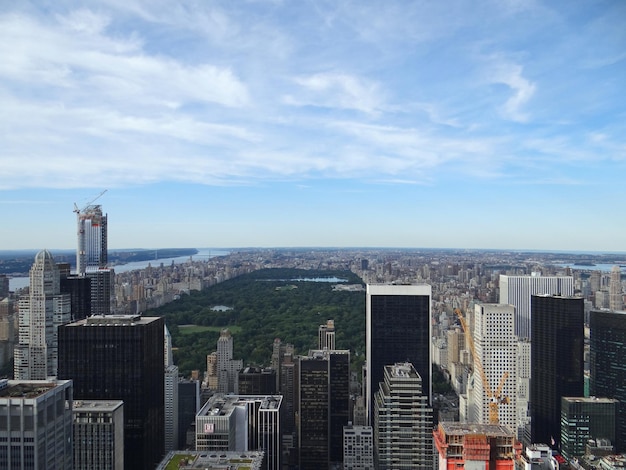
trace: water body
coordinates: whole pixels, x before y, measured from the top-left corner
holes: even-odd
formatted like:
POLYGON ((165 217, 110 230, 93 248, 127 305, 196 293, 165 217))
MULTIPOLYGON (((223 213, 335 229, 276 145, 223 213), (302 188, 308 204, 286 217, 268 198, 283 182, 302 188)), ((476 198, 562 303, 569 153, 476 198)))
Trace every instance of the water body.
MULTIPOLYGON (((112 266, 116 273, 122 273, 137 270, 141 270, 145 269, 150 265, 153 267, 159 267, 161 263, 165 266, 173 264, 182 264, 187 262, 191 259, 194 261, 205 261, 211 258, 231 254, 227 251, 207 249, 198 249, 198 253, 191 256, 184 256, 168 258, 159 258, 151 260, 140 261, 112 266)), ((29 276, 24 277, 15 277, 9 279, 9 289, 12 291, 29 286, 29 276)))
MULTIPOLYGON (((564 267, 569 267, 574 270, 595 271, 610 272, 615 265, 616 264, 605 264, 601 263, 590 265, 579 265, 572 263, 560 263, 559 266, 564 267)), ((621 273, 626 273, 626 266, 620 266, 621 273)))
POLYGON ((348 282, 348 280, 335 277, 318 277, 314 278, 303 278, 281 279, 269 279, 259 280, 266 282, 309 282, 332 283, 339 283, 348 282))

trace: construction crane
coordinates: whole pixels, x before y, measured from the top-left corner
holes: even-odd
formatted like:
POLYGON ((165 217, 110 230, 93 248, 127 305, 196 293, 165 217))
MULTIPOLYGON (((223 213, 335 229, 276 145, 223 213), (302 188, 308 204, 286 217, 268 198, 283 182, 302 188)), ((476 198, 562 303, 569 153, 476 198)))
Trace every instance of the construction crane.
POLYGON ((465 334, 466 340, 474 361, 474 368, 479 374, 487 397, 489 401, 489 420, 490 424, 499 424, 499 405, 509 403, 508 397, 502 395, 502 391, 509 374, 505 371, 500 380, 498 386, 495 391, 492 391, 480 360, 476 353, 473 337, 465 319, 461 312, 457 307, 454 311, 458 318, 465 334))
POLYGON ((88 217, 85 213, 88 208, 98 199, 108 191, 105 189, 89 202, 80 210, 75 202, 73 211, 77 216, 77 226, 78 244, 76 266, 76 273, 84 276, 86 267, 85 264, 86 247, 85 232, 85 218, 88 217))

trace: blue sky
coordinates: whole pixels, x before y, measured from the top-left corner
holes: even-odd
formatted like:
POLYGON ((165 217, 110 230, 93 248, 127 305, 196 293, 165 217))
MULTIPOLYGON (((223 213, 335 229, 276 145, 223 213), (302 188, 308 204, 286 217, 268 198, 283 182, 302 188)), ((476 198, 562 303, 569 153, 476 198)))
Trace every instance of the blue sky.
POLYGON ((101 0, 97 2, 54 0, 2 2, 0 15, 0 249, 75 247, 74 203, 82 206, 106 189, 98 201, 109 216, 110 248, 151 247, 333 246, 442 247, 611 251, 626 251, 626 1, 451 0, 447 1, 260 1, 101 0))

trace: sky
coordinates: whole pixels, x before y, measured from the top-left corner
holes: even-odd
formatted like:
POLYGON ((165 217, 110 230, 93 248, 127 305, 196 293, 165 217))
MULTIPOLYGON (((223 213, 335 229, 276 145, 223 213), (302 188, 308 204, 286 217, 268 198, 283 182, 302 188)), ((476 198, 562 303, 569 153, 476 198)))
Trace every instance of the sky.
POLYGON ((206 247, 415 247, 603 251, 626 251, 626 1, 493 0, 399 1, 341 0, 166 0, 32 1, 0 2, 0 249, 63 249, 76 247, 75 203, 80 209, 95 200, 109 217, 109 248, 206 247))

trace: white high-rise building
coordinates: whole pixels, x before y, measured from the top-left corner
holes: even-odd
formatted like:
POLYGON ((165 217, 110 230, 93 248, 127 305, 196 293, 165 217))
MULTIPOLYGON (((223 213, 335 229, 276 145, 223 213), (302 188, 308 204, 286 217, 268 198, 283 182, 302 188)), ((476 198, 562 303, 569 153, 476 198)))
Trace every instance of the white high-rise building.
POLYGON ((478 373, 477 367, 474 368, 474 386, 472 390, 473 395, 471 402, 473 406, 474 414, 472 421, 479 424, 495 424, 490 422, 489 407, 504 375, 508 375, 502 386, 500 396, 508 398, 508 404, 500 404, 498 409, 499 423, 507 426, 512 430, 517 430, 517 361, 518 347, 516 338, 514 334, 515 309, 512 305, 492 304, 476 304, 474 308, 474 325, 473 334, 476 356, 475 361, 480 361, 492 395, 488 393, 478 373))
POLYGON ((81 210, 75 209, 77 216, 77 236, 76 275, 91 278, 91 313, 97 315, 107 315, 111 313, 111 296, 114 272, 108 268, 107 215, 102 213, 102 205, 89 205, 81 210))
POLYGON ((318 331, 318 350, 335 350, 335 329, 334 320, 329 319, 326 324, 319 326, 318 331))
POLYGON ((218 393, 238 393, 238 373, 243 367, 243 361, 233 359, 233 347, 234 345, 232 336, 228 328, 221 331, 217 344, 217 361, 218 393))
POLYGON ((500 293, 499 304, 512 304, 516 307, 515 328, 515 335, 522 339, 531 339, 531 296, 543 294, 553 295, 572 296, 574 293, 574 284, 572 276, 542 276, 536 272, 529 276, 516 276, 500 275, 499 281, 500 293))
POLYGON ((428 396, 422 392, 422 379, 411 363, 397 363, 384 367, 384 381, 380 383, 379 391, 375 393, 373 419, 375 468, 382 470, 397 470, 410 468, 416 470, 433 470, 433 460, 432 410, 428 403, 428 396))
POLYGON ((48 250, 42 250, 36 255, 34 263, 30 271, 30 281, 29 294, 21 298, 19 302, 19 332, 18 343, 14 351, 14 376, 16 380, 44 380, 48 377, 57 375, 58 359, 58 340, 57 331, 58 327, 71 321, 71 306, 69 294, 60 294, 60 272, 52 256, 48 250))
POLYGON ((623 300, 621 278, 621 270, 619 266, 614 266, 611 271, 609 289, 609 307, 611 310, 618 311, 622 310, 623 306, 623 300))
POLYGON ((168 328, 164 325, 164 408, 165 419, 164 423, 165 447, 166 452, 178 449, 179 437, 178 381, 179 383, 178 368, 173 362, 172 339, 168 328))

